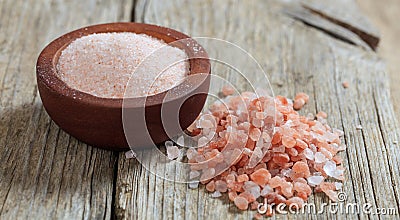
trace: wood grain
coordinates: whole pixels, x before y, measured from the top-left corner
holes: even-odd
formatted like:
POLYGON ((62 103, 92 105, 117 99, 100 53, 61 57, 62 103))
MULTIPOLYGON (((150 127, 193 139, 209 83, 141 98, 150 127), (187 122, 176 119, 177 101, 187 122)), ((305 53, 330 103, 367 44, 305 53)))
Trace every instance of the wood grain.
MULTIPOLYGON (((398 217, 399 209, 399 158, 398 147, 395 143, 398 139, 399 130, 388 93, 388 77, 384 65, 374 52, 365 50, 337 39, 291 18, 283 13, 279 2, 273 1, 199 1, 193 2, 183 1, 147 1, 141 0, 136 3, 135 20, 137 21, 168 26, 193 36, 204 36, 221 38, 233 42, 250 52, 260 63, 267 73, 275 93, 291 97, 297 92, 303 91, 311 94, 311 101, 301 113, 325 111, 330 115, 329 120, 330 125, 345 130, 345 142, 348 146, 348 150, 342 154, 347 172, 344 190, 348 194, 347 203, 371 204, 374 208, 378 207, 395 208, 398 217), (341 84, 345 81, 350 82, 350 88, 344 89, 341 84), (361 125, 363 129, 357 130, 356 125, 361 125)), ((201 187, 197 189, 189 189, 186 185, 167 181, 153 175, 134 160, 126 160, 120 155, 118 165, 116 200, 116 213, 119 219, 179 219, 183 218, 212 219, 222 218, 233 219, 250 219, 255 212, 238 212, 226 198, 214 199, 201 187)), ((327 219, 350 219, 379 218, 378 216, 363 214, 342 214, 336 215, 326 212, 320 215, 278 215, 274 218, 327 219)), ((213 73, 234 81, 242 81, 214 64, 213 73)), ((318 194, 309 199, 317 205, 329 201, 324 195, 318 194)), ((151 166, 162 166, 153 160, 151 166)), ((220 85, 210 87, 214 90, 220 89, 220 85)), ((228 55, 219 53, 220 58, 228 55)), ((207 50, 214 50, 204 45, 207 50)))
POLYGON ((113 197, 114 173, 116 162, 116 155, 112 152, 96 149, 79 142, 62 131, 50 119, 44 110, 37 92, 35 73, 35 65, 37 57, 42 48, 53 39, 68 31, 94 23, 129 20, 132 5, 132 1, 121 1, 117 2, 104 0, 76 1, 24 1, 2 0, 0 4, 0 106, 0 159, 1 163, 0 172, 0 219, 92 219, 111 218, 113 197))
POLYGON ((397 118, 397 121, 400 121, 400 88, 397 83, 400 82, 400 64, 398 61, 398 57, 400 57, 400 44, 398 37, 400 34, 400 25, 398 25, 398 13, 400 10, 400 2, 396 0, 387 0, 378 2, 373 0, 359 0, 357 2, 365 15, 366 14, 373 24, 378 28, 381 33, 382 39, 379 47, 377 51, 380 56, 384 59, 387 64, 388 71, 390 78, 390 84, 391 92, 390 94, 397 118))

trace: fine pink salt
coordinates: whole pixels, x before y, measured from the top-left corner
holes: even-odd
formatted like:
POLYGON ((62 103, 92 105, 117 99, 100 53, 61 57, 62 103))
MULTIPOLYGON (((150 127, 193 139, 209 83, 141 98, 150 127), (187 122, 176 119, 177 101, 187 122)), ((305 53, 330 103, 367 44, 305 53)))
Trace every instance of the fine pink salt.
POLYGON ((95 96, 108 98, 141 97, 156 94, 167 90, 177 85, 183 81, 189 70, 189 66, 186 53, 182 50, 171 46, 160 40, 144 34, 138 34, 127 32, 121 33, 105 33, 93 34, 76 39, 63 50, 59 58, 57 65, 57 71, 59 76, 69 87, 95 96))
MULTIPOLYGON (((327 182, 333 180, 344 181, 344 168, 340 165, 342 160, 336 153, 346 149, 341 143, 340 137, 343 135, 343 131, 331 128, 327 123, 325 112, 319 112, 314 118, 314 115, 302 116, 294 109, 299 109, 310 100, 306 93, 298 93, 292 103, 284 96, 271 97, 267 96, 258 97, 255 93, 245 92, 240 95, 229 95, 222 101, 217 101, 211 105, 207 114, 200 115, 194 124, 199 125, 191 128, 193 138, 198 141, 198 148, 191 150, 187 155, 193 172, 202 172, 200 182, 206 185, 206 189, 211 192, 228 193, 228 197, 236 206, 240 210, 254 209, 260 200, 266 203, 285 204, 294 208, 301 208, 312 193, 312 188, 315 188, 316 192, 323 192, 333 201, 337 200, 337 192, 343 185, 339 182, 327 182), (209 127, 204 128, 200 125, 212 124, 216 130, 214 134, 209 127), (270 106, 275 106, 272 112, 270 106), (254 123, 254 119, 261 120, 254 123), (213 138, 206 138, 211 134, 213 138), (299 106, 295 106, 297 100, 299 106)), ((273 211, 269 206, 265 216, 271 216, 273 211)))

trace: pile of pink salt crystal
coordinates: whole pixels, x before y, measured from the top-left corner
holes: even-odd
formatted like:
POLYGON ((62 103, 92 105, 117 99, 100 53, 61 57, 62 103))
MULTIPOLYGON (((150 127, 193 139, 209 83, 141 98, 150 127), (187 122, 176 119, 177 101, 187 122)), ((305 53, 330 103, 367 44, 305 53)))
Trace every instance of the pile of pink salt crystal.
POLYGON ((293 106, 294 110, 299 110, 308 102, 309 98, 309 96, 307 94, 303 93, 298 93, 295 97, 293 101, 293 106))
MULTIPOLYGON (((224 100, 213 103, 208 112, 202 113, 195 123, 197 128, 190 129, 195 133, 199 148, 192 148, 187 151, 188 160, 191 165, 190 177, 200 176, 200 182, 205 185, 207 191, 212 192, 227 193, 229 198, 240 210, 257 209, 259 204, 278 204, 283 203, 289 206, 301 207, 312 193, 314 187, 317 192, 324 192, 332 201, 337 201, 337 191, 341 189, 342 184, 340 182, 344 180, 344 169, 341 165, 342 159, 336 154, 346 148, 341 142, 342 131, 330 127, 326 122, 327 113, 321 112, 315 117, 303 116, 294 110, 294 103, 282 96, 273 97, 263 96, 258 98, 256 94, 249 92, 245 92, 238 96, 228 96, 224 100)), ((308 101, 308 96, 300 92, 295 99, 302 105, 308 101)), ((273 209, 268 209, 266 215, 272 215, 273 209)))
POLYGON ((177 85, 183 81, 189 70, 189 65, 186 53, 182 50, 171 46, 160 40, 144 34, 138 34, 127 32, 121 33, 105 33, 93 34, 76 39, 63 50, 59 58, 57 65, 58 76, 71 88, 88 93, 95 96, 109 98, 118 98, 129 97, 141 97, 156 94, 167 90, 177 85))

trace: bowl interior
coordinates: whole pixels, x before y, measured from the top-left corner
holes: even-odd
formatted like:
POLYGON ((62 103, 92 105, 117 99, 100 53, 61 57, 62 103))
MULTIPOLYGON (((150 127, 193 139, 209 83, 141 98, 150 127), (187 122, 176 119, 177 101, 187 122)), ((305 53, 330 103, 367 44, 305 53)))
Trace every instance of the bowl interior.
POLYGON ((62 95, 73 98, 92 105, 98 105, 113 108, 121 108, 123 103, 124 107, 137 108, 143 107, 144 102, 146 107, 162 104, 166 95, 168 92, 168 99, 172 101, 190 92, 187 88, 194 89, 206 81, 209 76, 211 68, 207 53, 195 40, 180 32, 167 28, 153 25, 138 23, 123 23, 112 23, 95 25, 82 28, 63 35, 52 42, 43 50, 38 59, 37 66, 37 72, 38 80, 42 80, 49 88, 62 95), (56 66, 62 51, 75 39, 95 33, 109 33, 112 32, 131 32, 139 34, 145 34, 162 40, 170 45, 181 49, 185 51, 189 59, 189 75, 193 76, 195 73, 197 77, 188 77, 180 84, 166 91, 153 95, 145 97, 139 97, 120 99, 122 98, 109 98, 99 97, 71 88, 58 77, 56 66))

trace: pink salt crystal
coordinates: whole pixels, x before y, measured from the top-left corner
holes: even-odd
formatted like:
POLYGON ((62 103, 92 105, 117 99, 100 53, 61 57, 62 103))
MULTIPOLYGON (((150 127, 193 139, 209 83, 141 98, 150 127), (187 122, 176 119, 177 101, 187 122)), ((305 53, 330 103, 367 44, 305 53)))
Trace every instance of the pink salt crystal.
POLYGON ((226 85, 222 87, 222 93, 225 97, 226 96, 234 94, 235 91, 234 88, 228 85, 226 85))
POLYGON ((254 182, 261 186, 265 186, 271 178, 271 174, 270 173, 267 169, 263 168, 256 170, 255 172, 250 175, 250 179, 254 182))
POLYGON ((331 177, 335 176, 336 170, 336 164, 330 161, 327 161, 324 166, 323 168, 325 173, 329 176, 331 177))
POLYGON ((332 160, 337 164, 341 164, 343 160, 340 156, 337 155, 333 157, 332 160))
POLYGON ((228 174, 225 178, 225 179, 227 182, 230 181, 235 181, 236 178, 234 173, 232 173, 228 174))
POLYGON ((337 192, 333 191, 337 188, 336 187, 333 183, 324 182, 320 184, 320 187, 323 192, 333 201, 336 202, 338 200, 338 196, 337 192))
POLYGON ((281 177, 277 176, 274 177, 269 180, 269 186, 272 188, 280 187, 283 183, 284 181, 281 177))
POLYGON ((295 99, 293 103, 293 108, 296 110, 300 110, 306 103, 304 99, 300 98, 299 99, 295 99))
POLYGON ((330 199, 335 202, 338 200, 338 196, 337 192, 334 191, 329 189, 330 190, 323 191, 329 198, 330 199))
POLYGON ((290 148, 294 147, 296 144, 296 140, 294 138, 287 136, 283 136, 282 139, 282 143, 285 147, 290 148))
POLYGON ((137 158, 136 157, 136 153, 132 150, 128 151, 125 153, 126 160, 127 159, 137 158))
POLYGON ((257 147, 256 147, 253 152, 253 153, 250 158, 248 165, 249 168, 252 168, 256 166, 260 161, 263 155, 262 150, 261 148, 257 147))
POLYGON ((320 152, 329 160, 331 160, 333 156, 331 152, 324 148, 320 148, 320 152))
POLYGON ((253 151, 248 148, 244 148, 243 150, 243 154, 248 155, 246 156, 251 156, 253 152, 253 151))
POLYGON ((57 64, 57 72, 59 77, 70 87, 90 94, 95 96, 109 98, 123 98, 126 90, 126 97, 139 97, 153 95, 167 90, 181 83, 189 71, 189 65, 186 53, 178 48, 170 46, 162 41, 144 34, 137 34, 129 32, 124 33, 105 33, 93 34, 81 37, 75 40, 71 43, 62 51, 57 64), (128 82, 133 86, 127 87, 128 82), (151 59, 145 59, 150 55, 151 59))
POLYGON ((234 191, 230 191, 228 194, 229 200, 234 201, 234 200, 237 196, 237 193, 234 191))
POLYGON ((346 146, 347 145, 343 144, 339 146, 338 151, 342 151, 346 150, 346 146))
POLYGON ((180 153, 180 151, 178 147, 176 146, 169 146, 171 147, 167 147, 167 155, 170 160, 173 160, 179 157, 180 153))
POLYGON ((206 184, 206 187, 207 191, 212 192, 216 191, 215 190, 215 183, 212 179, 210 182, 206 184))
MULTIPOLYGON (((339 139, 340 133, 330 128, 326 121, 320 120, 327 116, 322 112, 317 116, 318 120, 314 120, 313 116, 308 118, 296 112, 291 102, 284 97, 276 97, 270 105, 276 105, 272 112, 277 118, 272 138, 269 134, 266 124, 259 128, 255 119, 268 119, 268 115, 261 114, 263 108, 268 108, 267 102, 268 98, 257 98, 254 93, 246 92, 239 96, 229 96, 228 109, 221 111, 217 108, 212 108, 210 113, 215 117, 215 126, 218 130, 216 137, 207 136, 207 140, 213 138, 211 142, 207 143, 197 151, 198 156, 190 154, 190 161, 200 163, 209 158, 214 158, 221 154, 223 159, 215 163, 209 162, 202 167, 203 171, 202 178, 208 172, 215 174, 219 166, 227 167, 221 162, 229 164, 228 169, 210 180, 201 182, 208 188, 217 182, 227 186, 220 191, 228 191, 229 199, 244 209, 248 208, 249 204, 254 205, 259 197, 264 197, 265 202, 278 204, 282 203, 291 204, 303 204, 308 198, 312 192, 311 185, 316 191, 321 190, 334 199, 337 184, 319 187, 328 176, 327 173, 340 180, 344 179, 344 168, 336 165, 334 170, 330 168, 339 160, 335 154, 343 148, 339 139), (238 110, 249 114, 239 116, 238 110), (238 105, 243 99, 246 105, 238 105), (214 166, 213 172, 207 170, 214 166)), ((308 96, 301 94, 296 99, 308 100, 308 96)), ((203 135, 210 131, 203 128, 203 135)), ((269 210, 267 214, 271 215, 273 210, 269 210)), ((193 164, 192 169, 196 168, 193 164)))
POLYGON ((316 116, 319 117, 323 118, 327 118, 327 113, 326 113, 322 111, 319 112, 319 114, 318 112, 316 116))
POLYGON ((175 144, 173 142, 168 140, 167 142, 166 140, 164 144, 166 148, 173 146, 175 144))
POLYGON ((295 99, 302 99, 306 102, 304 103, 308 103, 309 99, 309 97, 306 93, 300 92, 301 93, 297 93, 295 97, 295 99))
POLYGON ((189 148, 186 153, 187 158, 190 160, 197 156, 198 154, 196 150, 197 149, 192 148, 189 148))
POLYGON ((251 181, 248 181, 244 183, 243 188, 245 191, 246 192, 250 193, 251 194, 256 198, 260 197, 261 190, 260 186, 255 183, 251 181))
POLYGON ((305 148, 307 149, 304 149, 303 153, 308 160, 314 160, 314 153, 309 148, 305 148))
POLYGON ((336 190, 341 190, 343 185, 343 184, 339 182, 335 182, 335 184, 334 182, 336 190))
POLYGON ((263 195, 264 197, 268 194, 273 192, 273 190, 269 185, 265 185, 263 189, 262 189, 260 193, 262 197, 263 195))
POLYGON ((286 177, 289 177, 292 173, 293 171, 289 168, 285 169, 283 169, 281 170, 281 174, 286 177))
POLYGON ((327 159, 325 155, 320 152, 316 152, 314 158, 315 156, 315 162, 318 163, 323 163, 327 161, 327 159))
POLYGON ((255 201, 251 203, 250 208, 252 210, 257 210, 259 203, 256 201, 255 201))
POLYGON ((284 145, 279 145, 281 146, 273 147, 272 150, 273 152, 282 153, 283 153, 287 150, 286 149, 284 145))
POLYGON ((210 197, 217 198, 222 196, 221 192, 217 191, 216 191, 210 195, 212 196, 210 197))
POLYGON ((302 208, 304 204, 304 200, 298 197, 293 197, 289 199, 286 202, 287 206, 288 204, 289 209, 296 210, 302 208))
POLYGON ((213 122, 210 120, 203 119, 203 120, 198 121, 200 122, 198 127, 201 128, 213 128, 214 126, 213 122))
POLYGON ((206 145, 209 141, 209 139, 208 138, 203 136, 204 137, 200 137, 198 141, 198 146, 201 147, 206 145))
POLYGON ((179 136, 176 141, 176 144, 182 147, 184 146, 184 136, 179 136))
MULTIPOLYGON (((280 194, 276 194, 274 199, 273 202, 277 204, 286 203, 287 199, 282 195, 280 194)), ((277 193, 283 193, 281 192, 277 191, 279 192, 277 193)))
POLYGON ((247 174, 242 174, 238 176, 237 179, 238 182, 245 182, 249 180, 249 178, 247 174))
POLYGON ((300 139, 296 139, 296 144, 299 148, 304 149, 306 149, 308 146, 308 144, 302 140, 300 139))
POLYGON ((308 113, 306 117, 309 121, 310 119, 310 121, 315 119, 314 115, 312 113, 308 113))
POLYGON ((226 192, 227 190, 227 185, 225 181, 219 180, 215 182, 215 190, 219 191, 220 192, 226 192))
POLYGON ((343 88, 348 88, 349 87, 349 83, 346 81, 345 80, 342 84, 343 88))
POLYGON ((293 189, 298 192, 300 193, 303 192, 308 196, 311 195, 312 191, 311 187, 306 183, 296 182, 295 181, 293 189))
POLYGON ((333 174, 333 178, 340 180, 342 180, 343 182, 344 178, 344 168, 339 166, 338 166, 334 173, 333 174))
POLYGON ((310 173, 308 165, 304 162, 300 161, 298 162, 297 162, 293 165, 292 170, 297 173, 301 173, 303 177, 307 177, 310 176, 310 173))
POLYGON ((252 128, 251 130, 250 128, 249 137, 252 139, 250 140, 257 141, 258 141, 261 135, 261 133, 260 129, 256 128, 252 128))
POLYGON ((243 210, 247 210, 248 208, 249 202, 247 201, 248 200, 240 196, 237 196, 234 200, 234 204, 236 205, 238 209, 243 210))
POLYGON ((304 178, 297 178, 292 181, 294 182, 298 182, 307 184, 307 180, 304 178))
POLYGON ((198 188, 199 182, 195 181, 197 182, 189 182, 188 186, 189 184, 189 188, 194 189, 198 188))
POLYGON ((307 180, 309 184, 309 185, 314 186, 320 185, 324 179, 324 177, 322 176, 311 176, 307 178, 307 180))
POLYGON ((241 193, 238 195, 238 197, 242 197, 246 199, 249 203, 256 201, 256 199, 252 193, 246 191, 241 193))
POLYGON ((344 135, 344 132, 342 130, 334 128, 333 131, 333 132, 339 136, 340 137, 344 135))
POLYGON ((214 177, 215 173, 215 169, 213 168, 208 168, 210 169, 206 169, 205 172, 204 170, 200 178, 201 181, 207 181, 214 177))
POLYGON ((253 118, 252 123, 252 125, 258 128, 260 128, 264 126, 264 121, 263 119, 253 118))
POLYGON ((283 153, 275 153, 273 157, 273 161, 277 163, 288 163, 290 160, 289 156, 287 154, 283 153))
POLYGON ((193 171, 193 170, 189 172, 189 178, 192 179, 196 178, 200 176, 200 172, 196 171, 193 171))
POLYGON ((264 142, 269 143, 271 142, 271 136, 267 133, 269 132, 263 131, 261 137, 263 138, 264 142))
POLYGON ((293 187, 292 183, 288 182, 285 181, 281 186, 281 191, 283 195, 287 198, 289 198, 293 196, 293 187))
POLYGON ((274 134, 272 140, 272 144, 277 144, 281 141, 282 135, 279 131, 278 129, 274 134))
POLYGON ((265 119, 267 117, 267 113, 263 112, 256 112, 256 118, 259 119, 265 119))

